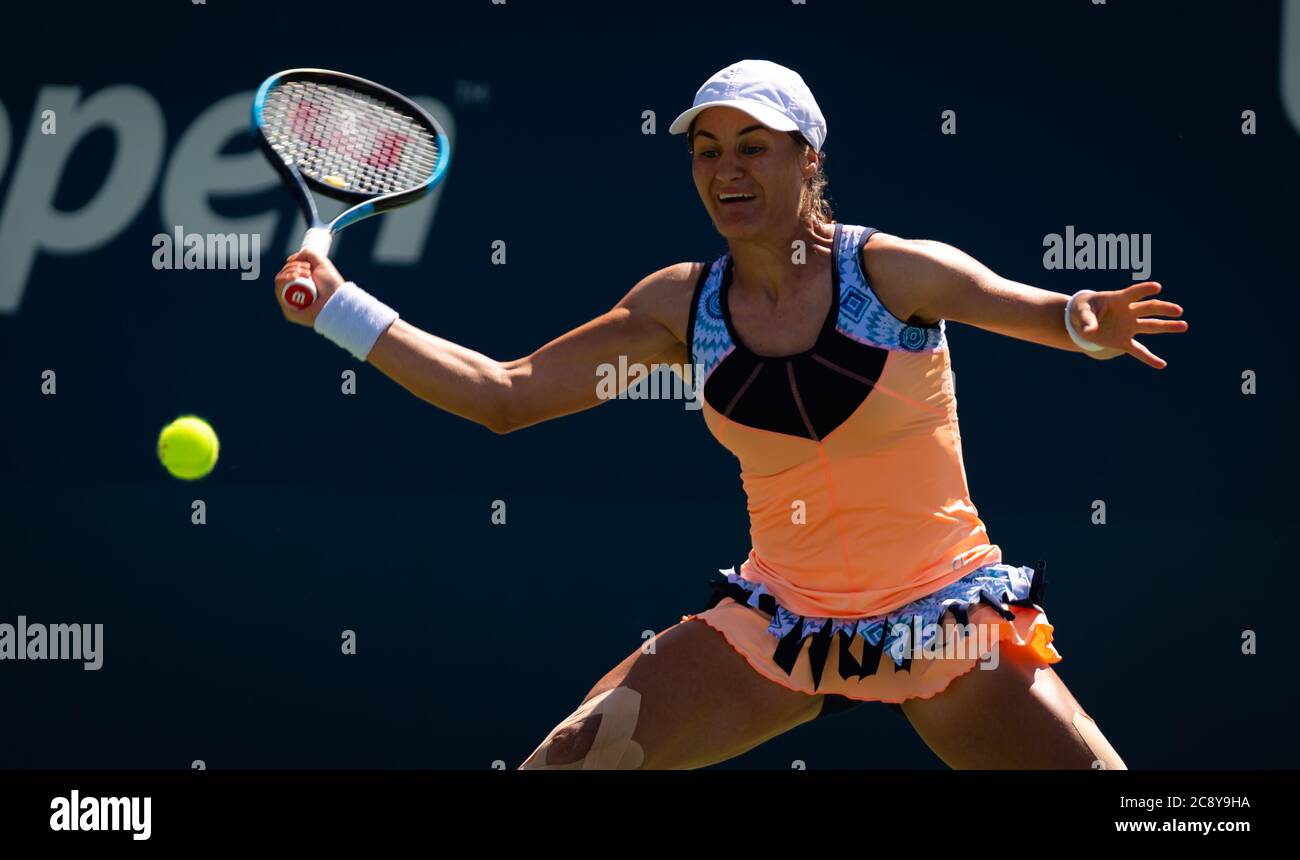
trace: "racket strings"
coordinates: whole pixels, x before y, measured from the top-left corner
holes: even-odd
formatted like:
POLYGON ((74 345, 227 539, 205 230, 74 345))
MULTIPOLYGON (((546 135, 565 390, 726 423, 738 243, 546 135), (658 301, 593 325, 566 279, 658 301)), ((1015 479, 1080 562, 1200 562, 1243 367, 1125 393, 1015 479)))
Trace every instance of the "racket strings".
POLYGON ((420 186, 433 175, 440 156, 435 136, 426 126, 392 104, 336 84, 291 80, 278 85, 267 94, 262 122, 265 135, 274 150, 304 175, 328 186, 362 194, 379 195, 403 191, 420 186))

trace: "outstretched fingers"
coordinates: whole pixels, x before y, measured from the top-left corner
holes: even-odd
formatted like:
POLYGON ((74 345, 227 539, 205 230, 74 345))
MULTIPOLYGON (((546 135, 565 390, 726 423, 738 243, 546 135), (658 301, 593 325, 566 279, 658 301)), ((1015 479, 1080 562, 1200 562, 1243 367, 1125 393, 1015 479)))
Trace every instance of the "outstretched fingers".
POLYGON ((1135 339, 1131 339, 1129 343, 1129 354, 1142 361, 1155 369, 1163 369, 1167 366, 1167 362, 1152 353, 1141 343, 1135 339))
POLYGON ((1142 282, 1128 287, 1119 291, 1119 298, 1126 303, 1132 303, 1140 301, 1158 293, 1162 290, 1162 286, 1157 282, 1142 282))
POLYGON ((1155 334, 1184 332, 1188 329, 1188 325, 1185 321, 1156 319, 1137 319, 1136 324, 1136 332, 1142 334, 1155 334))
POLYGON ((1179 317, 1183 314, 1183 308, 1175 303, 1159 300, 1150 300, 1133 303, 1130 307, 1131 310, 1139 316, 1156 316, 1179 317))

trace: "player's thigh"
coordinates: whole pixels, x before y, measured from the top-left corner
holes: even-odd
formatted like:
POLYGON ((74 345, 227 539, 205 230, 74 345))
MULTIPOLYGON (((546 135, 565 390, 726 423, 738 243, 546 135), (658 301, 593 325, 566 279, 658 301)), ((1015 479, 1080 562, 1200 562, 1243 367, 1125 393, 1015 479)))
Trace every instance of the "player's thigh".
POLYGON ((658 634, 651 645, 640 647, 602 678, 587 695, 575 715, 558 727, 525 763, 525 767, 574 766, 591 756, 595 745, 604 757, 589 761, 588 766, 638 767, 656 769, 700 767, 726 760, 819 715, 823 698, 787 689, 758 674, 725 640, 722 634, 697 619, 678 624, 658 634), (627 755, 604 750, 617 733, 629 736, 635 750, 627 755), (602 740, 600 722, 611 721, 602 740), (585 712, 599 700, 598 714, 585 712))
POLYGON ((930 699, 912 699, 903 703, 904 713, 923 740, 950 767, 968 769, 1087 769, 1092 768, 1125 769, 1125 764, 1051 667, 1042 662, 1028 648, 1004 647, 999 650, 997 667, 990 670, 977 668, 955 679, 948 688, 930 699))

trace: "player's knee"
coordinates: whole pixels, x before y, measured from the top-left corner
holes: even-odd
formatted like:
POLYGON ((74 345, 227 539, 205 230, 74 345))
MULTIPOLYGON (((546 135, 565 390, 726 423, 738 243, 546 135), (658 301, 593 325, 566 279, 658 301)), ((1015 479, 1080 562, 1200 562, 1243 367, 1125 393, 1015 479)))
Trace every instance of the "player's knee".
POLYGON ((644 752, 633 736, 640 710, 641 694, 628 687, 620 686, 592 698, 552 731, 542 743, 522 765, 521 769, 636 769, 644 763, 644 752))

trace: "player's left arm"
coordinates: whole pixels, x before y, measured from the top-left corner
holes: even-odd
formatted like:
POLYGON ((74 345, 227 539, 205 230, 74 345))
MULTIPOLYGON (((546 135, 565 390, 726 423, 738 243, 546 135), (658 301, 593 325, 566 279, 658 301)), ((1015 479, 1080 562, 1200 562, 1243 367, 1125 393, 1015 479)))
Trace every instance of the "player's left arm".
MULTIPOLYGON (((948 244, 925 240, 910 240, 881 235, 867 244, 864 254, 869 276, 878 285, 898 284, 901 288, 884 290, 903 308, 891 308, 900 318, 931 322, 941 319, 970 324, 989 331, 1067 351, 1082 352, 1067 333, 1063 319, 1069 296, 1002 278, 980 262, 948 244)), ((1115 291, 1085 291, 1073 305, 1072 325, 1081 337, 1106 349, 1085 354, 1105 360, 1125 353, 1159 370, 1168 364, 1135 338, 1140 335, 1187 331, 1187 322, 1154 317, 1181 317, 1183 310, 1178 304, 1150 298, 1162 290, 1157 282, 1143 282, 1115 291)))

